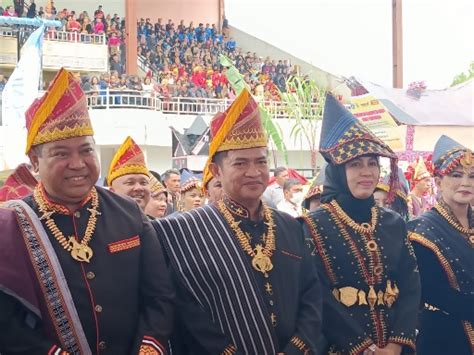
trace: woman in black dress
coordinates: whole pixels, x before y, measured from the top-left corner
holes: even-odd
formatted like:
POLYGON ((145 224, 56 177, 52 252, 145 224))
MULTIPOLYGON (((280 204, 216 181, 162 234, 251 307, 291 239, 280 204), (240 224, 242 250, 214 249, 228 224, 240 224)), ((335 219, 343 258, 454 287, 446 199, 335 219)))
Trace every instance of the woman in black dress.
POLYGON ((417 353, 421 355, 453 354, 460 355, 474 355, 474 219, 470 203, 474 195, 474 158, 472 152, 447 136, 442 136, 437 142, 433 155, 436 185, 440 194, 437 204, 429 211, 408 223, 409 237, 412 242, 418 260, 422 286, 422 309, 420 321, 420 332, 417 342, 417 353))
POLYGON ((393 198, 397 177, 396 156, 391 149, 376 137, 332 96, 327 95, 320 144, 320 151, 328 163, 321 200, 321 207, 303 218, 306 236, 312 238, 314 245, 314 259, 324 287, 323 334, 328 345, 326 353, 345 354, 399 354, 413 351, 415 346, 415 331, 420 295, 419 275, 413 251, 407 237, 405 222, 396 212, 375 206, 373 193, 380 177, 379 156, 391 159, 392 167, 389 198, 393 198))

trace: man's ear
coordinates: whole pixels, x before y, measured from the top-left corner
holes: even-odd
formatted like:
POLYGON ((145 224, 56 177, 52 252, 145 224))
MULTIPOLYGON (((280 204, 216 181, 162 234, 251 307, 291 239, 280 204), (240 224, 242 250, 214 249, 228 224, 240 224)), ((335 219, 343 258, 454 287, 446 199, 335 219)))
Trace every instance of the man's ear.
POLYGON ((214 177, 217 178, 221 177, 220 176, 220 167, 215 163, 210 163, 209 168, 209 169, 214 177))
POLYGON ((32 148, 28 154, 28 156, 29 158, 32 166, 35 173, 39 173, 39 158, 37 154, 35 153, 33 149, 32 148))

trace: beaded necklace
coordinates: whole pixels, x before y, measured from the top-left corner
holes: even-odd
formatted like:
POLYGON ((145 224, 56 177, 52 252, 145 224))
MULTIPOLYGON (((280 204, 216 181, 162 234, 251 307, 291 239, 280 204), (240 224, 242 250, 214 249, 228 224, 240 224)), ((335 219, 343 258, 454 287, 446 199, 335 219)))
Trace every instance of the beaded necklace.
POLYGON ((445 202, 438 202, 434 207, 435 210, 454 228, 461 233, 461 234, 469 243, 471 247, 474 247, 474 228, 463 227, 455 217, 450 213, 449 209, 444 207, 445 202))
POLYGON ((268 228, 262 239, 264 244, 257 244, 253 249, 247 236, 239 226, 242 221, 236 221, 229 210, 226 206, 224 201, 221 200, 216 203, 218 208, 235 234, 239 243, 244 251, 252 258, 252 265, 254 269, 264 274, 264 277, 268 278, 268 273, 273 269, 273 265, 271 261, 271 258, 276 247, 275 244, 275 225, 271 211, 264 203, 263 206, 263 214, 265 223, 268 228))
MULTIPOLYGON (((57 212, 55 207, 48 203, 44 195, 43 187, 40 183, 35 189, 33 193, 33 197, 38 206, 39 211, 42 213, 40 220, 45 220, 45 223, 49 230, 62 247, 71 254, 72 258, 78 261, 89 263, 93 255, 93 251, 88 245, 96 228, 97 216, 101 214, 98 210, 99 204, 98 194, 95 187, 92 188, 90 196, 91 196, 91 208, 88 208, 90 215, 84 236, 80 243, 76 240, 74 236, 65 237, 51 217, 55 213, 57 212)), ((61 212, 63 212, 64 208, 61 208, 61 212)))

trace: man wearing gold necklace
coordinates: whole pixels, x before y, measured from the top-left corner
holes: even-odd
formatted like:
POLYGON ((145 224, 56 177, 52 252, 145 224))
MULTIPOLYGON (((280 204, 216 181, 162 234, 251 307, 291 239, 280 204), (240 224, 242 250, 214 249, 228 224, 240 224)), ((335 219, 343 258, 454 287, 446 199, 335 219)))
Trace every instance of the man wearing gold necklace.
POLYGON ((267 138, 264 132, 258 106, 245 89, 225 112, 217 114, 211 122, 211 139, 208 165, 211 170, 205 169, 204 184, 214 175, 222 184, 224 198, 214 203, 176 216, 152 222, 162 240, 169 257, 177 287, 177 307, 180 323, 176 330, 177 343, 172 343, 173 352, 181 354, 302 354, 316 351, 316 340, 320 331, 321 315, 321 301, 317 274, 307 255, 302 229, 296 220, 286 214, 270 208, 261 202, 261 197, 268 183, 269 173, 267 162, 267 138))
POLYGON ((174 292, 161 249, 156 234, 136 203, 94 185, 99 175, 99 167, 85 95, 71 74, 62 68, 57 75, 45 95, 34 102, 26 112, 27 142, 26 151, 41 180, 30 197, 5 203, 0 210, 0 354, 164 354, 173 321, 173 304, 174 292))

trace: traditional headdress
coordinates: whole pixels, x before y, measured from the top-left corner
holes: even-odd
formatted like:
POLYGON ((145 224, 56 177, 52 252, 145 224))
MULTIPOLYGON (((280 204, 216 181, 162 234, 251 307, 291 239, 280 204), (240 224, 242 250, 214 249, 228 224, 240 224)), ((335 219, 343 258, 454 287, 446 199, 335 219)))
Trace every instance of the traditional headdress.
POLYGON ((434 149, 433 155, 434 173, 437 175, 443 176, 448 174, 459 165, 466 169, 474 166, 474 156, 472 151, 449 137, 444 135, 442 135, 437 142, 434 149))
POLYGON ((187 170, 183 170, 181 174, 181 193, 183 194, 188 191, 194 188, 201 190, 202 186, 202 182, 201 181, 198 177, 191 172, 187 170))
POLYGON ((405 171, 405 176, 409 183, 412 190, 416 184, 423 179, 427 178, 432 176, 431 172, 432 170, 432 165, 429 159, 426 163, 422 156, 419 156, 417 160, 408 166, 406 173, 405 171))
MULTIPOLYGON (((337 165, 343 164, 356 158, 366 155, 373 155, 386 157, 391 160, 390 191, 395 186, 397 179, 397 157, 390 147, 378 138, 349 111, 332 95, 329 92, 326 96, 325 106, 323 116, 320 143, 320 152, 328 162, 337 165)), ((389 199, 393 199, 393 194, 391 191, 389 199)))
POLYGON ((247 90, 244 88, 240 94, 224 113, 219 113, 214 116, 210 124, 211 140, 209 148, 209 157, 204 172, 203 183, 204 187, 212 177, 208 167, 216 153, 229 150, 246 149, 260 147, 267 147, 268 139, 263 127, 258 105, 247 90))
POLYGON ((0 189, 0 202, 16 199, 21 199, 31 194, 35 187, 38 181, 33 175, 26 164, 20 164, 8 177, 5 181, 4 185, 0 189))
POLYGON ((152 196, 155 196, 161 193, 165 193, 167 196, 168 192, 167 190, 164 186, 156 177, 151 174, 150 175, 150 189, 152 196))
MULTIPOLYGON (((398 186, 395 187, 395 191, 396 195, 406 202, 409 192, 409 184, 405 177, 403 172, 402 169, 398 168, 397 173, 398 171, 398 186)), ((384 191, 388 193, 390 190, 389 182, 390 177, 391 176, 387 175, 380 180, 380 181, 377 185, 376 189, 378 189, 384 191)))
POLYGON ((302 205, 305 209, 309 210, 309 207, 311 198, 322 194, 325 177, 325 169, 327 164, 324 164, 318 174, 313 180, 308 191, 307 192, 304 198, 302 205))
POLYGON ((44 143, 83 136, 92 136, 94 133, 88 111, 87 101, 78 81, 74 78, 72 74, 65 69, 61 69, 57 74, 47 91, 40 99, 36 99, 27 110, 25 114, 26 118, 26 127, 28 131, 27 138, 26 154, 28 154, 32 147, 44 143))
POLYGON ((107 182, 110 187, 114 179, 127 174, 142 174, 148 176, 150 175, 146 165, 144 156, 142 151, 138 145, 133 140, 129 135, 124 142, 119 148, 115 154, 110 165, 107 182))

